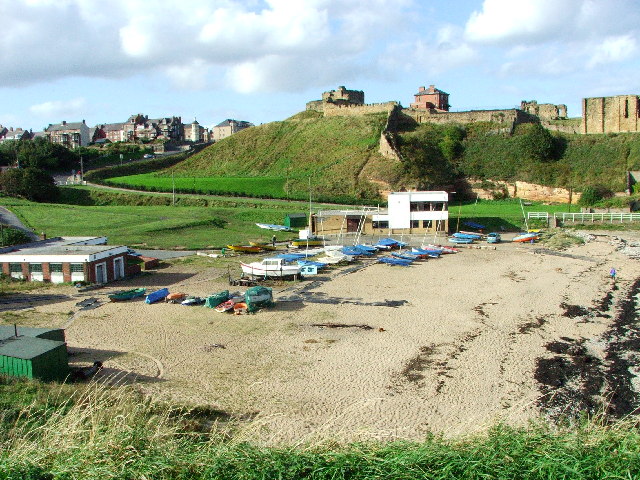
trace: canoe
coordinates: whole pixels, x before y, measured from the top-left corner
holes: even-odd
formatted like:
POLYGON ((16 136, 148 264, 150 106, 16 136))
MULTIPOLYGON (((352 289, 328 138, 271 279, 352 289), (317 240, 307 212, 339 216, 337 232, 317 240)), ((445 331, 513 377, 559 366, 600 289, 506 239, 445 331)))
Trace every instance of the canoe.
POLYGON ((235 251, 245 253, 258 253, 262 250, 261 247, 250 245, 227 245, 227 248, 233 251, 235 251))
POLYGON ((457 253, 461 250, 459 250, 453 247, 441 245, 429 244, 424 244, 420 247, 423 249, 427 249, 442 250, 442 253, 450 254, 457 253))
POLYGON ((113 302, 124 301, 129 300, 135 298, 144 296, 146 292, 146 288, 137 288, 134 289, 118 292, 108 295, 108 298, 113 302))
POLYGON ((533 243, 534 241, 539 239, 539 235, 536 233, 524 233, 526 234, 521 234, 516 236, 511 240, 514 242, 520 242, 522 243, 529 242, 533 243))
POLYGON ((186 293, 178 292, 174 293, 171 293, 165 297, 165 302, 172 303, 179 303, 183 301, 186 297, 186 293))
POLYGON ((165 297, 169 295, 169 290, 166 288, 162 288, 147 295, 146 300, 145 298, 145 303, 150 304, 157 302, 164 299, 165 297))
POLYGON ((473 239, 468 238, 450 237, 449 236, 448 241, 452 243, 463 244, 469 244, 473 243, 473 239))
POLYGON ((258 247, 263 250, 266 250, 273 251, 277 249, 275 246, 263 243, 251 242, 250 241, 250 246, 257 247, 258 247))
POLYGON ((205 303, 205 301, 203 298, 195 296, 191 296, 193 297, 187 297, 183 302, 182 300, 181 305, 186 306, 194 306, 201 305, 205 303))
POLYGON ((215 307, 215 311, 222 313, 233 310, 235 303, 233 300, 226 300, 228 301, 222 303, 215 307))

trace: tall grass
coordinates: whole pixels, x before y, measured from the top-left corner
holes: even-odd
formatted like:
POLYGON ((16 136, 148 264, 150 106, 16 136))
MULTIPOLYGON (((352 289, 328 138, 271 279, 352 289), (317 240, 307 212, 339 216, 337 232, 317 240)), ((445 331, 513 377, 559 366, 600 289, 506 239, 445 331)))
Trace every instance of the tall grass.
POLYGON ((71 386, 56 387, 29 382, 5 382, 0 382, 0 388, 6 399, 0 425, 0 478, 9 479, 141 479, 319 479, 414 479, 423 478, 446 479, 631 479, 640 476, 640 437, 637 425, 630 420, 609 427, 590 421, 574 428, 554 430, 537 423, 525 429, 498 425, 485 433, 466 438, 450 440, 430 435, 420 442, 336 444, 327 439, 323 443, 292 446, 263 446, 246 441, 243 434, 216 422, 193 421, 195 411, 166 404, 157 404, 128 387, 115 387, 94 383, 73 390, 71 386), (17 392, 16 385, 40 392, 36 397, 17 392))

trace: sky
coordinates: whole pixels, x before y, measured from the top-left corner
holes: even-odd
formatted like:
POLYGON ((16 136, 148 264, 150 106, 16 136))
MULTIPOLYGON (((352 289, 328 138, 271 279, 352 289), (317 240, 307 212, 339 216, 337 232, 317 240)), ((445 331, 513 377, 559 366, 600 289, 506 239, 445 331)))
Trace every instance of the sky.
POLYGON ((153 0, 0 0, 0 121, 2 125, 40 131, 49 124, 85 120, 88 125, 122 122, 139 112, 152 118, 180 116, 185 124, 195 120, 208 128, 228 118, 260 124, 284 119, 305 109, 305 103, 338 86, 364 91, 366 103, 397 101, 408 107, 419 87, 433 85, 450 94, 451 111, 516 108, 524 100, 567 105, 569 117, 581 116, 581 98, 640 93, 640 0, 153 0))

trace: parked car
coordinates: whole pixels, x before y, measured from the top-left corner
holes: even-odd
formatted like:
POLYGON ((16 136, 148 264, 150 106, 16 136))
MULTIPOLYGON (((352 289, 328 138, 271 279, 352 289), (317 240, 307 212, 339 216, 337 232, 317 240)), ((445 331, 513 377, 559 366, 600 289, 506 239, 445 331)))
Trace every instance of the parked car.
POLYGON ((148 159, 156 158, 155 157, 155 155, 150 153, 148 153, 143 155, 143 158, 148 159))

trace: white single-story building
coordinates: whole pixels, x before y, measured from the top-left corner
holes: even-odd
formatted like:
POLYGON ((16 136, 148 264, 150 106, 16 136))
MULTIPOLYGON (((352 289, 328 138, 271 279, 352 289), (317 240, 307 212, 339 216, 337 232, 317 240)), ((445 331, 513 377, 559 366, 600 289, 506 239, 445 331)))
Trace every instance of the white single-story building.
POLYGON ((107 237, 57 237, 25 244, 8 247, 0 249, 0 262, 3 274, 14 278, 32 281, 49 281, 53 283, 73 282, 106 283, 123 278, 141 269, 138 265, 127 266, 128 246, 107 246, 107 237))
POLYGON ((377 234, 417 234, 431 232, 447 232, 449 227, 449 213, 448 209, 449 197, 448 191, 411 191, 409 192, 393 192, 388 195, 388 208, 364 207, 358 210, 330 210, 320 211, 311 216, 311 223, 312 233, 316 235, 326 235, 350 233, 377 234))

